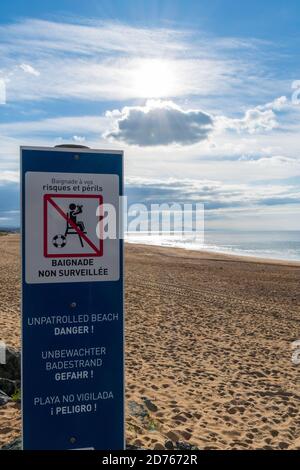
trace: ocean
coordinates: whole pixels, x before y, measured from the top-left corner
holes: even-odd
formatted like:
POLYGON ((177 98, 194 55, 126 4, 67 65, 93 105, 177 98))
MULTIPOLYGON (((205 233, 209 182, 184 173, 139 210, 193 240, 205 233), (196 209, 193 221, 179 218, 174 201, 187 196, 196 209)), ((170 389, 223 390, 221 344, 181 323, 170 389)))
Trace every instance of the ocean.
POLYGON ((191 250, 200 250, 221 253, 272 259, 283 260, 300 261, 300 231, 237 231, 233 232, 227 231, 206 231, 204 235, 204 241, 193 236, 187 236, 183 238, 175 235, 171 236, 153 234, 149 235, 141 233, 130 233, 124 238, 128 242, 164 246, 185 248, 191 250))
MULTIPOLYGON (((131 243, 137 243, 162 246, 177 247, 192 250, 200 250, 221 253, 281 260, 300 261, 300 231, 206 231, 204 235, 204 240, 191 236, 182 237, 177 235, 161 235, 153 234, 149 235, 141 232, 127 233, 125 237, 125 241, 131 243)), ((18 229, 5 228, 8 231, 18 231, 18 229)))

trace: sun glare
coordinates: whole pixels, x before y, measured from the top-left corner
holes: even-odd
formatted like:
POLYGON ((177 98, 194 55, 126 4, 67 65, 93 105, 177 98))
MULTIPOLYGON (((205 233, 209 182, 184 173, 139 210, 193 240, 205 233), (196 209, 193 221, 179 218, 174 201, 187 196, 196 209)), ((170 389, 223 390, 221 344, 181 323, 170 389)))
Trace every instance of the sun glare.
POLYGON ((134 72, 133 87, 134 85, 135 94, 140 97, 147 98, 159 98, 171 96, 175 90, 175 76, 173 68, 170 62, 156 59, 149 59, 141 62, 134 72))

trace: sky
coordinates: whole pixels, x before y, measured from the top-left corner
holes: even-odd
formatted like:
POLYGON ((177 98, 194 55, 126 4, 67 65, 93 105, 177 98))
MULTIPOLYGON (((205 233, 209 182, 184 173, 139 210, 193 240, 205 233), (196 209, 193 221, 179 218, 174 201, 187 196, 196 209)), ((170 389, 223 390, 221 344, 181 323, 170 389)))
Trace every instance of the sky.
POLYGON ((244 2, 233 0, 147 0, 82 1, 54 0, 34 1, 2 0, 0 7, 0 227, 19 226, 19 145, 53 146, 64 143, 78 143, 94 148, 123 149, 125 153, 126 192, 132 202, 202 202, 205 207, 206 228, 214 230, 300 230, 300 166, 299 143, 300 92, 299 33, 300 3, 296 0, 271 0, 244 2))

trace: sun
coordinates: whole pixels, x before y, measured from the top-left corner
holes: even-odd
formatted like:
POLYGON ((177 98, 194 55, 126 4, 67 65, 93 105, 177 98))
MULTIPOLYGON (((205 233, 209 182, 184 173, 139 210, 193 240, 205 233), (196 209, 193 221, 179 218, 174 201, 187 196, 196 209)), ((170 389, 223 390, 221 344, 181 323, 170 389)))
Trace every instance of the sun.
POLYGON ((141 61, 134 70, 133 75, 133 84, 135 95, 142 98, 162 98, 174 95, 176 83, 174 70, 172 65, 169 60, 153 59, 147 59, 141 61))

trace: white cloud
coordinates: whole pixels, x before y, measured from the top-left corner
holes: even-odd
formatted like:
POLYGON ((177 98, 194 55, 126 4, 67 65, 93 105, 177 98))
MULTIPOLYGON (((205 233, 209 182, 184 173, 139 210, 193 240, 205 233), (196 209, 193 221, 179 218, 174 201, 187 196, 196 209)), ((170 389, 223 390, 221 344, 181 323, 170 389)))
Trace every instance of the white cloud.
POLYGON ((0 134, 8 136, 26 136, 30 135, 33 136, 43 134, 52 134, 70 133, 72 137, 76 136, 80 138, 81 133, 86 133, 100 135, 102 130, 103 132, 108 124, 107 119, 102 117, 89 115, 78 116, 61 117, 30 121, 13 122, 0 124, 0 134))
POLYGON ((10 50, 18 51, 29 50, 43 54, 51 52, 58 54, 69 54, 90 56, 100 52, 110 52, 142 55, 146 52, 154 56, 160 54, 156 47, 163 44, 165 52, 174 53, 184 51, 182 40, 183 34, 172 28, 139 28, 117 22, 107 21, 90 21, 86 19, 84 23, 58 22, 41 20, 30 18, 12 24, 0 26, 0 31, 10 50))
POLYGON ((82 143, 85 142, 85 138, 84 136, 80 136, 74 135, 73 138, 74 141, 78 143, 82 143))
POLYGON ((275 114, 272 110, 265 110, 263 111, 257 108, 253 108, 246 111, 244 117, 239 119, 230 118, 225 116, 219 116, 217 119, 217 127, 221 128, 222 130, 226 129, 230 129, 234 130, 238 132, 247 132, 250 134, 252 134, 265 131, 269 131, 279 126, 275 114))
POLYGON ((294 166, 298 168, 299 166, 299 159, 291 157, 276 155, 267 155, 265 156, 254 157, 248 156, 242 156, 239 160, 239 161, 243 161, 248 163, 251 165, 255 165, 257 166, 269 168, 277 166, 279 167, 288 166, 294 166))
POLYGON ((264 105, 260 105, 247 110, 242 118, 231 118, 224 116, 219 116, 217 119, 217 125, 222 128, 226 128, 235 130, 239 132, 244 131, 253 134, 266 131, 270 131, 280 126, 279 125, 276 113, 284 109, 287 105, 288 99, 284 96, 282 96, 264 105))
POLYGON ((19 182, 19 173, 16 171, 7 171, 9 170, 0 172, 0 184, 7 183, 14 183, 19 182))
POLYGON ((0 105, 2 105, 6 104, 6 84, 4 79, 0 78, 0 105))
POLYGON ((245 130, 250 133, 254 133, 260 131, 269 131, 273 129, 278 126, 278 122, 277 122, 275 114, 272 110, 264 110, 264 111, 257 109, 251 109, 246 111, 244 118, 237 122, 237 129, 241 130, 245 130))
POLYGON ((40 72, 33 67, 29 64, 26 64, 24 63, 20 65, 20 69, 21 69, 26 73, 36 76, 40 76, 40 72))
MULTIPOLYGON (((140 72, 152 60, 160 60, 168 70, 168 76, 172 76, 168 87, 162 87, 160 98, 182 97, 188 95, 205 97, 209 94, 212 100, 230 94, 232 100, 238 88, 247 96, 253 92, 254 85, 253 74, 249 80, 248 72, 254 61, 258 77, 263 73, 256 57, 257 51, 252 40, 244 41, 230 40, 226 44, 221 39, 215 40, 198 32, 195 40, 196 32, 169 28, 140 28, 118 23, 86 21, 82 24, 55 22, 31 19, 27 19, 16 23, 0 26, 0 67, 4 75, 10 78, 8 85, 8 96, 10 101, 54 99, 121 100, 149 97, 147 91, 136 86, 136 79, 140 72), (42 81, 33 80, 39 73, 44 77, 42 81), (243 59, 243 51, 247 51, 247 58, 243 59), (236 54, 237 46, 240 52, 238 60, 236 54), (25 73, 16 73, 21 68, 25 73)), ((270 83, 261 83, 260 92, 265 93, 270 83)), ((155 70, 152 78, 156 79, 155 70)))
POLYGON ((279 97, 274 99, 273 101, 261 106, 257 106, 257 110, 258 109, 263 111, 269 109, 276 111, 280 111, 289 106, 289 104, 288 100, 286 96, 281 96, 279 97))
POLYGON ((300 188, 296 186, 279 184, 274 182, 272 185, 263 184, 254 186, 249 184, 226 183, 216 180, 181 178, 183 179, 169 178, 161 179, 150 178, 128 178, 126 181, 126 188, 131 201, 151 203, 156 202, 180 202, 182 203, 195 202, 205 203, 206 210, 219 210, 223 208, 225 210, 235 209, 239 207, 244 209, 254 207, 269 206, 291 204, 299 204, 300 192, 300 188))
POLYGON ((210 115, 200 110, 184 110, 170 101, 164 101, 150 100, 143 106, 124 107, 121 111, 116 110, 107 113, 107 117, 114 118, 116 129, 106 134, 106 137, 120 140, 132 145, 147 146, 152 146, 174 144, 190 145, 200 141, 206 140, 213 127, 213 121, 210 115))

